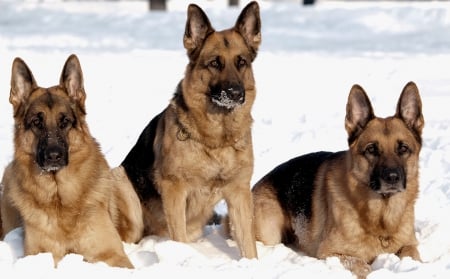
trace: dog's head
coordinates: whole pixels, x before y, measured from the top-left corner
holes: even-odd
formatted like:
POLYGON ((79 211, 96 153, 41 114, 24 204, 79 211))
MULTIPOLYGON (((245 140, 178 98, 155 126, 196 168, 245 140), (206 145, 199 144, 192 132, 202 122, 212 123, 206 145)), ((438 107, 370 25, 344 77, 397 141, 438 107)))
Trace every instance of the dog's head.
POLYGON ((188 101, 206 102, 218 108, 230 110, 247 102, 253 104, 254 94, 254 79, 251 64, 255 58, 261 41, 261 25, 258 2, 251 2, 241 12, 233 28, 218 32, 214 30, 207 16, 201 8, 194 4, 189 5, 185 32, 183 41, 189 58, 189 64, 186 71, 184 86, 192 86, 188 88, 183 88, 183 92, 195 92, 196 96, 190 96, 188 101))
POLYGON ((370 102, 364 90, 358 85, 353 85, 348 98, 345 126, 348 133, 348 142, 350 147, 352 172, 359 181, 367 185, 374 191, 384 197, 389 197, 396 193, 405 191, 411 181, 417 181, 418 171, 419 154, 421 147, 421 135, 424 123, 421 100, 417 87, 413 82, 409 82, 404 88, 398 101, 395 115, 387 118, 380 118, 375 116, 370 102))
POLYGON ((84 103, 86 97, 83 86, 83 77, 79 61, 75 55, 71 55, 66 61, 60 79, 60 85, 47 88, 43 88, 38 86, 31 71, 22 59, 16 58, 13 63, 12 68, 11 88, 9 100, 13 106, 15 125, 15 134, 16 156, 30 156, 40 169, 49 172, 56 172, 68 164, 70 151, 69 144, 72 131, 80 127, 80 123, 84 123, 85 109, 84 103))

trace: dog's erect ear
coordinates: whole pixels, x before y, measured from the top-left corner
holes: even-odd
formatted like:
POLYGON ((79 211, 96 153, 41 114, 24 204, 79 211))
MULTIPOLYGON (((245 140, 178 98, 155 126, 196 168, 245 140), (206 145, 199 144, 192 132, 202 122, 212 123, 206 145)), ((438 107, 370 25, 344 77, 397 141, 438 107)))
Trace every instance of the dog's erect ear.
POLYGON ((361 86, 354 84, 350 91, 346 108, 345 128, 346 128, 348 135, 348 141, 349 145, 358 137, 369 121, 373 119, 375 116, 369 99, 363 88, 361 86))
POLYGON ((256 53, 261 42, 261 22, 260 17, 259 6, 256 1, 252 1, 243 9, 237 20, 234 28, 243 36, 247 44, 251 49, 256 58, 256 53))
POLYGON ((409 82, 404 87, 397 104, 396 114, 395 116, 403 120, 409 128, 415 132, 420 136, 422 132, 424 125, 424 119, 422 113, 422 104, 418 88, 414 82, 409 82))
POLYGON ((60 84, 66 91, 71 98, 77 102, 78 102, 82 109, 84 110, 84 104, 86 96, 84 89, 83 75, 79 61, 76 55, 72 54, 68 58, 65 63, 61 75, 60 80, 60 84))
POLYGON ((184 36, 183 42, 189 56, 190 56, 194 53, 196 49, 200 49, 205 39, 208 35, 214 31, 208 18, 204 11, 200 7, 195 4, 189 4, 187 14, 187 19, 184 36))
POLYGON ((21 103, 27 99, 32 91, 38 87, 31 71, 26 64, 22 59, 18 57, 14 59, 12 67, 11 86, 9 101, 13 106, 15 115, 17 110, 21 103))

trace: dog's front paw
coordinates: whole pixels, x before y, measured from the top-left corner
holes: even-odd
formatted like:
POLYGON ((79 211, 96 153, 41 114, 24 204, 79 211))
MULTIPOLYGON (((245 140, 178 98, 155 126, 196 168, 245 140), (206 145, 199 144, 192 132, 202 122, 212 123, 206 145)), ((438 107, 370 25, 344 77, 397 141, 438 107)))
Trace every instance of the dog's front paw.
POLYGON ((353 274, 357 276, 358 279, 365 279, 367 276, 372 270, 370 265, 363 260, 359 258, 351 256, 344 255, 340 255, 338 256, 342 264, 346 269, 350 270, 353 274))
POLYGON ((409 245, 411 246, 403 246, 397 253, 397 255, 401 258, 406 257, 410 257, 415 260, 417 261, 421 261, 420 255, 418 250, 416 246, 409 245))

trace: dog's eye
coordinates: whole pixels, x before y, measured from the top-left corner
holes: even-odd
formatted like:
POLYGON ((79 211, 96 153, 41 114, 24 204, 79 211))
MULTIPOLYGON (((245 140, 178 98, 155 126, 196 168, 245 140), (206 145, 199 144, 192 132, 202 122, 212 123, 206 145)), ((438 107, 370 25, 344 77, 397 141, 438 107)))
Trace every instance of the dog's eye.
POLYGON ((64 116, 62 116, 59 123, 59 127, 60 129, 64 129, 68 127, 72 122, 73 121, 69 118, 64 116))
POLYGON ((365 154, 367 154, 375 156, 379 155, 379 151, 378 146, 374 143, 367 145, 365 149, 365 154))
POLYGON ((218 69, 220 68, 220 63, 218 59, 213 59, 215 60, 210 61, 208 65, 213 68, 218 69))
POLYGON ((41 129, 43 127, 41 119, 37 118, 34 118, 32 121, 33 126, 38 128, 41 129))
POLYGON ((409 150, 409 146, 404 143, 399 143, 398 147, 397 148, 397 152, 399 155, 403 155, 409 153, 410 149, 409 150))
POLYGON ((244 58, 240 57, 239 56, 237 63, 237 68, 240 69, 246 66, 247 65, 247 61, 244 58))
POLYGON ((31 122, 32 126, 39 129, 40 130, 42 130, 44 127, 43 121, 43 117, 39 112, 38 114, 34 116, 31 120, 31 122))

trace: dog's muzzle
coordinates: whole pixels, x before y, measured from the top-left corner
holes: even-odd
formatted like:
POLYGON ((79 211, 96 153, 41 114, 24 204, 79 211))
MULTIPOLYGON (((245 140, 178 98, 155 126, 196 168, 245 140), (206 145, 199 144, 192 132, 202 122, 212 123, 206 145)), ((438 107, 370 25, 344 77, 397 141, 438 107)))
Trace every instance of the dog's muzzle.
POLYGON ((381 168, 372 176, 370 185, 373 190, 384 197, 389 197, 397 193, 405 191, 406 187, 405 174, 403 168, 381 168))
POLYGON ((228 109, 232 109, 239 105, 242 105, 245 101, 245 90, 242 86, 238 85, 231 85, 229 86, 219 86, 211 88, 211 101, 218 106, 228 109))
POLYGON ((37 162, 40 168, 45 171, 50 172, 55 172, 68 165, 68 152, 66 144, 62 143, 57 143, 49 144, 47 140, 39 144, 38 149, 37 158, 37 162))

